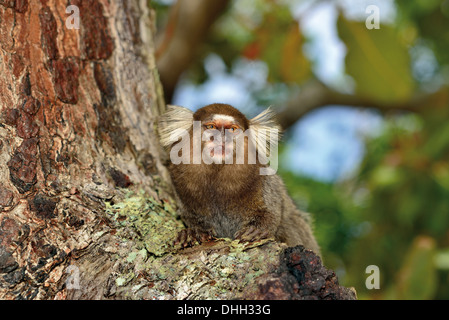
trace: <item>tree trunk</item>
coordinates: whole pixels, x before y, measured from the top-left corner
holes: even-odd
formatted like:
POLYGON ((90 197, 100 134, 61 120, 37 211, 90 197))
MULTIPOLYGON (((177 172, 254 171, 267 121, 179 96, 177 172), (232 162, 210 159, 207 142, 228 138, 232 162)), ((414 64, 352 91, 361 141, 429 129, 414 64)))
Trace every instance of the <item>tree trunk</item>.
MULTIPOLYGON (((0 298, 41 298, 65 297, 67 291, 63 289, 66 268, 80 255, 95 251, 98 241, 113 243, 110 224, 104 214, 104 200, 114 199, 119 193, 119 188, 140 187, 161 201, 168 198, 161 184, 168 181, 166 169, 161 165, 158 141, 153 131, 155 117, 164 107, 153 56, 152 23, 146 1, 104 1, 94 0, 62 1, 17 0, 0 2, 0 105, 1 111, 0 148, 0 271, 2 275, 0 298), (68 29, 65 22, 73 16, 65 12, 69 4, 79 7, 80 29, 68 29)), ((80 274, 91 271, 79 270, 80 274)))
POLYGON ((298 257, 310 257, 311 253, 298 248, 293 250, 271 240, 246 245, 224 240, 184 250, 171 246, 174 236, 183 226, 176 214, 176 205, 169 176, 163 164, 163 155, 154 130, 156 116, 164 109, 163 94, 155 68, 153 32, 154 13, 148 9, 146 0, 0 0, 0 299, 132 299, 231 298, 299 298, 312 295, 323 298, 354 298, 353 294, 345 288, 340 288, 333 273, 322 268, 318 258, 309 263, 324 272, 318 295, 310 291, 301 293, 301 283, 313 282, 298 257), (79 8, 79 29, 68 28, 75 25, 79 8))

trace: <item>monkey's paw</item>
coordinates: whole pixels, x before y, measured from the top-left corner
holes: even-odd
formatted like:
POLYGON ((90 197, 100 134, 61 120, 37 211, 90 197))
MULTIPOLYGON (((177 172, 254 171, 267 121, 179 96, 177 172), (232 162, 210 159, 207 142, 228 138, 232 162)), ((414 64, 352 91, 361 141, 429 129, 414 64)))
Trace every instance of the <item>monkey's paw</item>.
POLYGON ((252 225, 250 225, 236 232, 234 236, 234 239, 241 240, 238 242, 252 242, 257 240, 269 238, 270 234, 267 230, 263 230, 252 225))
POLYGON ((211 232, 200 231, 196 229, 188 228, 180 231, 177 236, 174 242, 174 246, 180 244, 182 248, 189 247, 195 245, 196 243, 201 244, 201 243, 213 240, 214 237, 212 236, 211 232))

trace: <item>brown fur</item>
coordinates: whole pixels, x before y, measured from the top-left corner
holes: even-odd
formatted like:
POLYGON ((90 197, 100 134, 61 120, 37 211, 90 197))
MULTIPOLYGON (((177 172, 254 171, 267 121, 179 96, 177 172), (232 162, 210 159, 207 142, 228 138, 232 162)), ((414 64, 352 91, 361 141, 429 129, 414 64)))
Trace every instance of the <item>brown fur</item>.
POLYGON ((209 116, 216 114, 220 114, 232 116, 244 125, 245 130, 249 128, 249 122, 247 118, 238 110, 231 106, 227 104, 214 103, 216 104, 211 104, 202 108, 198 109, 193 115, 193 119, 199 121, 205 120, 209 116))
MULTIPOLYGON (((258 238, 271 237, 293 246, 301 244, 319 254, 319 247, 315 240, 306 214, 298 210, 289 196, 281 179, 278 175, 259 175, 260 164, 170 164, 169 168, 181 205, 181 217, 188 228, 194 230, 193 234, 202 234, 207 233, 216 237, 239 238, 246 240, 254 240, 258 238)), ((228 105, 220 104, 213 104, 200 109, 193 114, 193 119, 202 121, 216 114, 222 114, 232 116, 247 129, 251 126, 250 121, 236 109, 228 105)))

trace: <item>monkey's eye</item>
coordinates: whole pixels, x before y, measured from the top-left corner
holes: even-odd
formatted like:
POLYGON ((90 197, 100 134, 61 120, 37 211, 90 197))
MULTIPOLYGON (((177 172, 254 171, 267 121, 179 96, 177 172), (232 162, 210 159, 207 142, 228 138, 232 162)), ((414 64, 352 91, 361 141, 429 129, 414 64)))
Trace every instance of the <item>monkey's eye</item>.
POLYGON ((214 129, 218 128, 214 125, 216 124, 208 123, 210 124, 206 124, 205 127, 207 129, 214 129))
POLYGON ((237 133, 237 132, 239 129, 240 128, 236 125, 232 125, 229 129, 230 132, 233 133, 237 133))

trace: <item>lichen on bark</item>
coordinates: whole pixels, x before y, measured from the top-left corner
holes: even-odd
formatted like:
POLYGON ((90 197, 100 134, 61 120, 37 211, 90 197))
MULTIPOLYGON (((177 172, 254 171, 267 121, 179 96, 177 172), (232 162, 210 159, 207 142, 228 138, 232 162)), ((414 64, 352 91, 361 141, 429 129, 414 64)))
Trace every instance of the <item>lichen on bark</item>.
POLYGON ((173 245, 173 241, 180 230, 184 227, 173 209, 174 203, 170 200, 156 199, 142 192, 138 193, 127 192, 119 203, 108 203, 106 211, 114 222, 115 236, 123 242, 114 253, 115 266, 108 281, 110 285, 106 297, 117 299, 274 299, 351 299, 356 298, 351 290, 340 286, 334 272, 322 267, 320 258, 312 252, 301 247, 289 248, 284 244, 275 242, 273 238, 241 243, 237 240, 219 239, 187 248, 173 245))
POLYGON ((159 201, 143 193, 127 193, 121 202, 107 205, 106 211, 114 222, 116 230, 115 235, 124 242, 129 241, 129 245, 116 252, 116 261, 121 261, 117 270, 122 270, 115 275, 113 292, 116 298, 144 299, 226 299, 237 298, 242 294, 243 290, 259 276, 268 272, 278 263, 280 253, 284 247, 269 239, 251 243, 241 243, 227 239, 222 239, 184 249, 172 244, 177 234, 184 226, 177 216, 173 209, 174 203, 170 201, 159 201))

